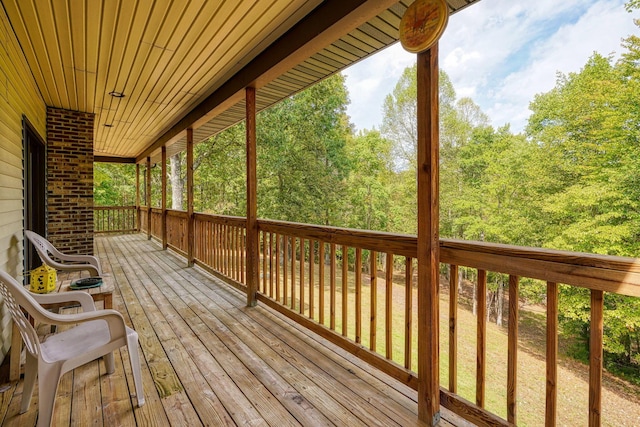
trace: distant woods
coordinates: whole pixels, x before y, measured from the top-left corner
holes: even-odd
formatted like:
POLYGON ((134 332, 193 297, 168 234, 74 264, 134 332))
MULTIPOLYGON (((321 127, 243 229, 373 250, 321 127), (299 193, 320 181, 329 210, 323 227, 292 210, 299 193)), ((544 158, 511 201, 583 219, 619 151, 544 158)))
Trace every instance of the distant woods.
MULTIPOLYGON (((532 112, 524 133, 514 134, 508 125, 495 129, 479 106, 471 98, 458 98, 447 74, 440 72, 441 163, 440 168, 440 232, 442 237, 636 257, 640 256, 640 38, 632 35, 623 41, 620 60, 595 53, 578 73, 558 74, 554 89, 536 96, 529 105, 532 112)), ((384 118, 380 129, 355 132, 345 111, 350 98, 340 73, 260 113, 258 117, 258 212, 260 218, 403 233, 416 233, 416 68, 407 68, 383 104, 384 118)), ((227 215, 245 216, 245 134, 243 122, 195 145, 195 211, 227 215)), ((605 363, 609 369, 640 381, 640 302, 636 299, 608 294, 605 299, 605 363)), ((95 164, 95 205, 130 205, 135 203, 135 167, 95 164)), ((565 334, 578 341, 574 354, 581 359, 588 355, 589 298, 584 290, 566 287, 561 290, 561 319, 565 334)), ((171 159, 169 208, 184 209, 184 152, 171 159)), ((531 281, 522 284, 521 304, 544 303, 544 284, 531 281)), ((506 280, 498 274, 489 276, 490 301, 501 308, 506 280)), ((160 165, 152 168, 152 206, 160 207, 160 165)), ((495 318, 499 322, 502 316, 498 307, 495 318)))

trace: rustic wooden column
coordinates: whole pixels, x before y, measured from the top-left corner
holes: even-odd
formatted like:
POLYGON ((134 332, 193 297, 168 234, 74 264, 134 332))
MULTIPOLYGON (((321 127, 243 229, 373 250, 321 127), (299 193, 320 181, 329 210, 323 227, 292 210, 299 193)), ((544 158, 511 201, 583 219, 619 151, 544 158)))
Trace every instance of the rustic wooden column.
POLYGON ((140 212, 141 214, 140 205, 140 164, 136 162, 136 231, 140 233, 141 227, 141 219, 140 212))
POLYGON ((163 249, 167 249, 167 168, 166 164, 167 158, 166 146, 163 145, 161 150, 161 160, 162 164, 161 169, 162 201, 161 199, 162 217, 162 245, 163 249))
POLYGON ((437 43, 428 50, 417 55, 417 134, 418 140, 417 155, 418 255, 418 376, 419 380, 418 395, 418 404, 419 418, 433 426, 440 420, 439 375, 439 187, 439 116, 438 93, 438 47, 437 43))
POLYGON ((257 218, 257 180, 256 167, 257 163, 256 158, 256 88, 246 87, 246 149, 247 209, 246 228, 247 232, 246 243, 247 262, 246 267, 247 289, 247 306, 251 307, 256 305, 257 288, 259 279, 258 275, 259 267, 259 251, 258 242, 259 240, 257 218))
POLYGON ((194 193, 194 174, 193 129, 188 127, 187 132, 187 201, 188 225, 187 257, 189 266, 193 266, 194 262, 194 193))
POLYGON ((603 349, 603 325, 604 295, 603 291, 591 289, 591 311, 590 334, 590 351, 589 358, 590 362, 589 381, 589 427, 599 427, 601 423, 602 399, 601 393, 602 389, 603 349))
POLYGON ((146 174, 145 172, 146 180, 146 192, 145 196, 147 208, 147 237, 149 241, 151 238, 151 225, 152 221, 151 202, 151 158, 147 156, 146 165, 146 174))

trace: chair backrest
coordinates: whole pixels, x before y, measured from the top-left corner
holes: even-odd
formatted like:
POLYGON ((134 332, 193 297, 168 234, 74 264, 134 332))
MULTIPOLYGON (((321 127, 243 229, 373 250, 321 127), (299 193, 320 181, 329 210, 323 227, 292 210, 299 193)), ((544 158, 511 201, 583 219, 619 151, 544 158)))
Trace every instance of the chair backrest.
POLYGON ((27 350, 37 358, 41 353, 40 344, 36 331, 25 316, 20 308, 23 307, 28 313, 33 314, 37 312, 40 306, 16 280, 5 272, 0 270, 0 294, 3 298, 6 306, 9 310, 15 323, 18 327, 27 350))
POLYGON ((50 256, 49 253, 53 254, 54 256, 58 256, 59 251, 46 239, 38 234, 34 232, 29 230, 25 230, 25 236, 31 241, 39 255, 43 263, 49 265, 50 256))

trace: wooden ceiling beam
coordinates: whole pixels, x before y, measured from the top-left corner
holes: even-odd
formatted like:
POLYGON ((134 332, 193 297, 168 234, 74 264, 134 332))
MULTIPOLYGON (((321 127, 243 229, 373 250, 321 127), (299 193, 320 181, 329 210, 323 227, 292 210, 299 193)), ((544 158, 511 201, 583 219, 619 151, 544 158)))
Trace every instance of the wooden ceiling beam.
POLYGON ((139 154, 136 160, 140 162, 166 144, 175 140, 189 127, 197 127, 243 99, 245 87, 261 88, 267 84, 345 34, 353 30, 396 3, 398 0, 327 0, 320 5, 262 52, 199 104, 186 114, 154 142, 139 154))
POLYGON ((101 156, 97 155, 95 156, 94 157, 94 162, 109 163, 134 164, 136 163, 136 158, 108 156, 101 156))

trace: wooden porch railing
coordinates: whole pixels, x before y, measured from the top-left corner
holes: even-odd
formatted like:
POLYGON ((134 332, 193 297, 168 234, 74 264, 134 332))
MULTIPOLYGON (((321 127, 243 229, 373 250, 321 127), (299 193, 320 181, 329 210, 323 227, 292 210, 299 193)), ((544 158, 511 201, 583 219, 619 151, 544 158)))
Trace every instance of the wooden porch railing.
POLYGON ((94 209, 94 233, 112 233, 133 232, 137 231, 137 208, 134 206, 115 207, 111 206, 96 206, 94 209))
MULTIPOLYGON (((448 387, 441 387, 441 404, 474 423, 488 425, 507 425, 517 423, 519 283, 522 278, 537 279, 547 284, 546 408, 545 425, 555 425, 557 401, 558 284, 587 288, 591 293, 589 407, 584 409, 590 425, 600 425, 603 340, 603 296, 605 292, 640 297, 640 261, 633 259, 474 242, 440 240, 440 264, 449 271, 450 283, 449 292, 448 387), (486 305, 487 277, 490 272, 508 275, 509 304, 506 400, 507 418, 503 419, 485 409, 486 365, 486 305), (476 381, 475 403, 457 395, 458 359, 458 271, 462 266, 476 271, 478 287, 476 381)), ((417 296, 414 288, 417 248, 417 240, 415 236, 259 220, 259 251, 260 255, 258 300, 314 331, 414 389, 419 385, 416 374, 417 296)), ((245 290, 246 235, 245 218, 194 214, 195 262, 240 289, 245 290)), ((187 216, 185 212, 168 211, 167 224, 170 246, 185 254, 187 242, 187 216)))

